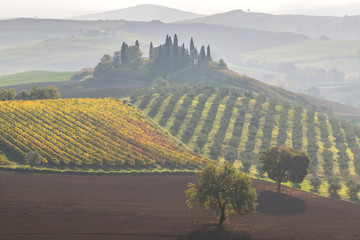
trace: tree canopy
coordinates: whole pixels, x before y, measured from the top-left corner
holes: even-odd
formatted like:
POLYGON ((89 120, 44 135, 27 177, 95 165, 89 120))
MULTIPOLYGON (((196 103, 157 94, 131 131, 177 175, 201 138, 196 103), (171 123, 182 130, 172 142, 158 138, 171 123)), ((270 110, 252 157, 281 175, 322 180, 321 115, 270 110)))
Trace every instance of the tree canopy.
POLYGON ((255 189, 251 187, 251 179, 245 174, 236 169, 232 164, 227 163, 217 166, 211 163, 201 170, 197 175, 198 184, 190 183, 186 192, 188 198, 187 203, 190 208, 194 203, 198 203, 203 208, 215 211, 219 218, 219 226, 222 227, 224 221, 227 219, 228 213, 234 212, 241 216, 256 210, 256 204, 255 202, 257 197, 255 189))
POLYGON ((305 152, 301 151, 295 151, 285 146, 275 146, 264 151, 262 155, 260 156, 260 160, 263 164, 263 171, 267 173, 269 178, 275 181, 278 185, 277 191, 280 192, 281 183, 289 181, 295 183, 301 183, 306 175, 307 175, 310 161, 309 156, 305 152))

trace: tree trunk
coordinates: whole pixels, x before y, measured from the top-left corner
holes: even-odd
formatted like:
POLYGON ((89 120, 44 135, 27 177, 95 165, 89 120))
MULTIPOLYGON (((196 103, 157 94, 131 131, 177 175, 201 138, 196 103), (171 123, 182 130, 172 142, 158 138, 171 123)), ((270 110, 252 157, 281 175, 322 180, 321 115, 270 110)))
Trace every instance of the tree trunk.
POLYGON ((223 223, 226 219, 225 210, 225 206, 224 204, 221 208, 220 206, 221 214, 220 212, 219 224, 219 228, 223 228, 223 223))
POLYGON ((278 194, 280 192, 281 182, 281 181, 278 182, 277 190, 278 194))

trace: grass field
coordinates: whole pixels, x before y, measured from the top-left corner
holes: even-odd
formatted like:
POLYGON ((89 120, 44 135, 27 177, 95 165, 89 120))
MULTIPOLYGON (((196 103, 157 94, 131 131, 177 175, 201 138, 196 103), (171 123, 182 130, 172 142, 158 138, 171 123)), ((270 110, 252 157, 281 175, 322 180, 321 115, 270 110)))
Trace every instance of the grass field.
POLYGON ((30 84, 35 83, 50 82, 48 83, 55 82, 66 81, 70 80, 72 75, 73 75, 73 72, 61 72, 39 71, 27 71, 29 72, 25 72, 9 75, 0 76, 0 87, 3 87, 24 84, 30 84))

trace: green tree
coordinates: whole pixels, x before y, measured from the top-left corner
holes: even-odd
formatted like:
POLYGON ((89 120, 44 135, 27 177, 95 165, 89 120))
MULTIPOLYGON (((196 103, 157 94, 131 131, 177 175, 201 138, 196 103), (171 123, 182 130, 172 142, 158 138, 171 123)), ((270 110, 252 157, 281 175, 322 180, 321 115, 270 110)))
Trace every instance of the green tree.
POLYGON ((353 178, 351 178, 347 180, 346 183, 347 189, 348 187, 347 193, 351 201, 352 200, 358 200, 358 194, 360 191, 360 184, 356 182, 353 178))
POLYGON ((310 183, 313 188, 315 192, 318 192, 318 190, 322 182, 320 178, 318 176, 314 175, 310 178, 310 183))
POLYGON ((225 151, 224 158, 228 161, 232 163, 238 158, 238 155, 237 148, 231 145, 227 147, 225 151))
POLYGON ((169 82, 165 79, 161 77, 159 77, 155 80, 158 87, 159 86, 164 87, 169 86, 169 82))
POLYGON ((187 203, 190 208, 194 203, 198 203, 203 209, 209 209, 215 211, 219 218, 219 227, 222 227, 225 220, 230 212, 234 212, 241 216, 256 210, 256 204, 255 202, 257 197, 255 189, 251 187, 251 179, 246 175, 235 168, 232 164, 228 163, 223 164, 217 167, 216 165, 211 163, 201 170, 197 175, 198 184, 190 183, 186 192, 188 198, 187 203))
POLYGON ((135 46, 140 49, 139 41, 137 39, 135 42, 135 46))
POLYGON ((28 100, 30 99, 30 95, 28 91, 24 90, 20 92, 16 97, 16 99, 23 100, 28 100))
POLYGON ((307 175, 310 161, 309 156, 305 152, 301 151, 295 151, 285 146, 275 146, 264 151, 260 157, 260 162, 263 163, 263 171, 267 173, 269 178, 273 180, 278 184, 277 191, 280 192, 281 183, 289 181, 295 183, 301 183, 306 175, 307 175))
POLYGON ((332 197, 339 197, 338 191, 342 188, 341 187, 339 179, 335 177, 333 177, 328 180, 329 187, 328 185, 328 192, 331 198, 332 197))
POLYGON ((16 92, 14 88, 12 88, 8 90, 7 95, 7 100, 14 100, 16 96, 16 92))
POLYGON ((45 88, 44 87, 45 93, 45 98, 48 99, 57 99, 61 97, 59 90, 54 86, 49 86, 45 88))
POLYGON ((31 166, 32 168, 34 165, 38 165, 42 162, 42 158, 39 152, 37 151, 39 150, 32 150, 27 153, 26 154, 24 158, 25 162, 31 166))

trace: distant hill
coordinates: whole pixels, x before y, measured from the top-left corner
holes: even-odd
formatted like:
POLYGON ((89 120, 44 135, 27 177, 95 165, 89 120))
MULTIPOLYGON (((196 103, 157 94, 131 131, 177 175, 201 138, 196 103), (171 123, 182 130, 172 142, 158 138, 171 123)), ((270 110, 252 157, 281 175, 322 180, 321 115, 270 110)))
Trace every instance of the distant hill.
POLYGON ((347 40, 351 40, 360 39, 360 31, 357 30, 360 23, 360 16, 332 17, 328 17, 297 15, 273 15, 264 13, 248 12, 241 10, 234 10, 232 11, 213 15, 191 20, 182 21, 181 23, 203 23, 245 28, 249 28, 261 30, 284 32, 290 32, 300 34, 304 34, 314 39, 318 39, 323 35, 329 37, 330 39, 347 40))
POLYGON ((346 4, 333 6, 319 7, 311 8, 293 9, 290 11, 294 14, 308 15, 325 16, 339 16, 341 17, 346 16, 359 15, 360 13, 360 4, 358 3, 353 3, 351 4, 346 4))
POLYGON ((132 7, 116 10, 103 12, 92 14, 77 16, 70 19, 77 20, 100 20, 98 19, 107 20, 119 20, 123 19, 129 21, 144 21, 146 22, 154 20, 158 20, 167 23, 188 19, 192 19, 204 16, 199 14, 194 13, 171 8, 158 5, 148 4, 143 4, 132 7))
POLYGON ((220 56, 228 61, 236 59, 235 53, 239 54, 264 48, 307 39, 307 36, 288 33, 279 33, 241 28, 230 27, 206 24, 167 24, 159 22, 130 22, 122 20, 106 21, 86 21, 37 19, 16 19, 0 21, 0 44, 4 45, 0 50, 0 74, 8 74, 13 72, 34 70, 67 71, 75 71, 87 66, 94 66, 104 53, 112 53, 120 49, 122 42, 133 43, 139 39, 141 49, 147 57, 150 40, 156 46, 164 40, 164 36, 178 34, 180 43, 185 42, 186 47, 189 47, 189 38, 194 37, 196 45, 205 45, 210 44, 213 48, 213 58, 220 56))
POLYGON ((151 123, 146 120, 137 110, 124 104, 122 100, 108 99, 59 99, 57 100, 18 101, 6 101, 0 102, 1 107, 0 122, 1 127, 0 142, 0 165, 4 165, 8 168, 26 168, 24 158, 27 153, 37 150, 41 157, 40 162, 34 165, 38 168, 49 169, 62 169, 82 171, 114 171, 149 170, 166 168, 177 169, 193 169, 203 163, 205 159, 190 151, 181 148, 151 123))

